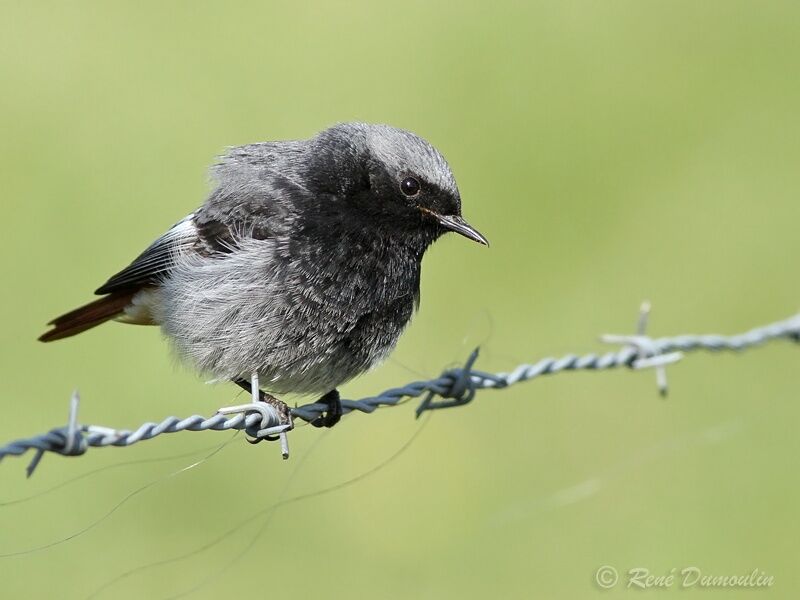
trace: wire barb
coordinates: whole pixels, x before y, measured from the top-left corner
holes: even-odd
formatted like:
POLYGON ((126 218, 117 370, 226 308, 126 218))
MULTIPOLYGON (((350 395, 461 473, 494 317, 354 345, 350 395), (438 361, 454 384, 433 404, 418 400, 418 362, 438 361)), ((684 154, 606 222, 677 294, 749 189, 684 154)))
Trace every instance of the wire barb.
POLYGON ((472 377, 472 368, 479 355, 479 347, 472 351, 463 368, 444 371, 439 379, 450 379, 450 385, 438 390, 430 390, 415 412, 418 419, 424 411, 465 405, 472 401, 477 393, 477 384, 472 377), (433 402, 437 395, 446 400, 439 402, 433 402))
MULTIPOLYGON (((654 368, 659 390, 663 396, 667 391, 666 366, 679 360, 687 353, 695 351, 742 351, 781 339, 800 342, 800 313, 788 319, 730 336, 690 334, 653 339, 645 334, 650 308, 646 302, 641 309, 635 335, 606 335, 601 338, 605 343, 622 344, 619 350, 602 354, 591 353, 583 355, 568 354, 560 358, 544 358, 533 364, 524 364, 507 373, 489 373, 473 369, 478 357, 478 349, 472 352, 463 367, 446 370, 436 379, 413 382, 401 387, 389 389, 376 396, 355 400, 342 400, 343 415, 356 411, 369 414, 381 407, 394 406, 407 398, 424 397, 416 411, 417 416, 426 411, 465 405, 473 401, 478 391, 485 389, 503 389, 541 376, 580 370, 597 371, 623 367, 635 369, 654 368)), ((195 415, 182 419, 170 415, 159 423, 145 423, 135 430, 120 430, 93 425, 81 426, 78 421, 79 398, 76 391, 71 397, 68 426, 53 429, 47 433, 12 442, 0 448, 0 460, 8 456, 20 456, 31 450, 36 451, 27 470, 29 476, 34 472, 44 454, 48 452, 69 456, 83 455, 89 447, 127 446, 168 433, 183 431, 207 431, 244 430, 259 439, 278 434, 283 455, 288 456, 288 432, 292 424, 282 423, 277 410, 263 401, 222 408, 211 418, 195 415)), ((291 417, 310 422, 322 415, 329 407, 323 403, 312 403, 291 409, 291 417)), ((255 376, 253 383, 253 398, 258 398, 258 382, 255 376)))
POLYGON ((646 301, 641 304, 636 330, 636 335, 631 336, 608 334, 601 336, 601 341, 605 343, 618 344, 624 344, 637 353, 629 366, 637 370, 651 368, 655 369, 658 390, 662 397, 666 397, 668 393, 668 384, 666 370, 666 366, 677 362, 683 358, 683 353, 678 351, 664 353, 646 333, 651 307, 650 302, 646 301))
MULTIPOLYGON (((81 428, 78 424, 77 417, 80 399, 78 391, 76 389, 71 396, 67 428, 60 428, 49 432, 54 435, 63 437, 62 447, 51 450, 40 446, 36 447, 36 451, 32 459, 26 469, 26 475, 29 479, 34 473, 46 451, 53 451, 66 456, 77 456, 86 452, 87 446, 83 437, 81 428)), ((0 460, 4 455, 0 450, 0 460)))
POLYGON ((268 439, 277 434, 280 441, 281 452, 284 459, 288 459, 289 453, 287 432, 293 428, 292 422, 286 423, 280 423, 280 417, 275 407, 261 400, 260 393, 259 377, 258 373, 253 373, 251 379, 251 403, 226 407, 218 409, 217 414, 241 414, 245 415, 254 414, 260 415, 261 420, 257 428, 248 428, 247 432, 254 438, 253 444, 264 439, 268 439))

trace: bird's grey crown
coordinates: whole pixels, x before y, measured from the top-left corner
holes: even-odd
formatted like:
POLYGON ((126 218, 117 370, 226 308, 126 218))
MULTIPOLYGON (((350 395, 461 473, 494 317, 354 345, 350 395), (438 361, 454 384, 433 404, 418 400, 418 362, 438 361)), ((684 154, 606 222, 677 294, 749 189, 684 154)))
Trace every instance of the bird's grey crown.
POLYGON ((369 154, 379 160, 397 176, 414 175, 455 197, 459 196, 458 189, 452 172, 446 160, 440 152, 428 142, 410 131, 383 124, 351 123, 343 123, 330 129, 363 136, 369 154))
POLYGON ((381 162, 396 177, 412 175, 459 199, 457 184, 447 161, 439 151, 424 139, 409 131, 384 124, 373 124, 352 122, 335 125, 306 140, 255 143, 230 148, 211 169, 212 179, 218 184, 230 180, 246 180, 266 168, 283 172, 297 172, 307 163, 306 153, 312 149, 314 142, 323 139, 329 142, 335 140, 334 146, 341 152, 349 150, 355 153, 362 151, 381 162))

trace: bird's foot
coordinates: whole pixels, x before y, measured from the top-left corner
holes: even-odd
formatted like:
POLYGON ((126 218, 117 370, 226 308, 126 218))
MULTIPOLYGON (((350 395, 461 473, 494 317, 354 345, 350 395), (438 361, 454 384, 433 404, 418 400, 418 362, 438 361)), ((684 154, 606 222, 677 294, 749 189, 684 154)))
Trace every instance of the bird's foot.
MULTIPOLYGON (((283 432, 289 431, 294 428, 291 410, 287 404, 281 400, 259 389, 258 400, 267 404, 275 409, 278 414, 279 420, 279 425, 289 425, 283 432)), ((248 440, 251 444, 256 444, 262 441, 276 441, 280 439, 280 435, 264 435, 266 436, 253 438, 248 440)))
POLYGON ((293 420, 291 414, 291 410, 285 402, 258 388, 257 381, 257 376, 254 376, 253 381, 249 382, 243 379, 236 379, 232 381, 252 394, 254 405, 262 402, 270 406, 277 412, 278 418, 278 424, 270 429, 277 429, 281 431, 278 435, 268 434, 260 435, 252 439, 248 439, 249 443, 255 444, 265 440, 270 441, 276 441, 285 438, 285 433, 293 428, 293 420))
POLYGON ((334 426, 340 420, 343 413, 339 391, 335 389, 327 393, 316 402, 326 404, 328 408, 324 415, 321 415, 310 423, 316 427, 325 427, 329 428, 334 426))

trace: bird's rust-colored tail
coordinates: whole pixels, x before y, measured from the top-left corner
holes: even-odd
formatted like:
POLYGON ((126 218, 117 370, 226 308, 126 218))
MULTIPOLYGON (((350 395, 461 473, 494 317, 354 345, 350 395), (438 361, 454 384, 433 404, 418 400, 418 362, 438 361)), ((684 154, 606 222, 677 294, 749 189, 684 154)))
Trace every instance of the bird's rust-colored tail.
POLYGON ((94 327, 123 314, 126 306, 130 303, 135 291, 127 292, 113 293, 64 314, 49 322, 54 327, 37 338, 43 342, 48 342, 72 336, 94 327))

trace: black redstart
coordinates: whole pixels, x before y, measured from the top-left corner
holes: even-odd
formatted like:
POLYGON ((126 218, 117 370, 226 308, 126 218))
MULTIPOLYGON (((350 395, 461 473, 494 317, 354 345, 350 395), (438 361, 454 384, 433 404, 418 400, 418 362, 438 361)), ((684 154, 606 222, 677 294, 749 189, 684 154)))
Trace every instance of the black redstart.
MULTIPOLYGON (((412 133, 385 125, 350 123, 336 125, 307 140, 258 143, 232 148, 212 170, 217 185, 202 207, 173 226, 124 269, 95 291, 103 297, 57 318, 39 339, 46 342, 68 337, 112 319, 129 323, 159 325, 183 358, 203 373, 233 381, 249 391, 251 375, 256 374, 265 392, 319 394, 330 409, 317 424, 331 426, 339 419, 341 408, 337 387, 380 362, 393 348, 419 301, 421 260, 426 249, 445 232, 453 231, 484 245, 488 241, 461 217, 460 195, 449 166, 441 154, 426 141, 412 133)), ((286 405, 264 392, 261 398, 279 408, 281 416, 290 422, 286 405)))

